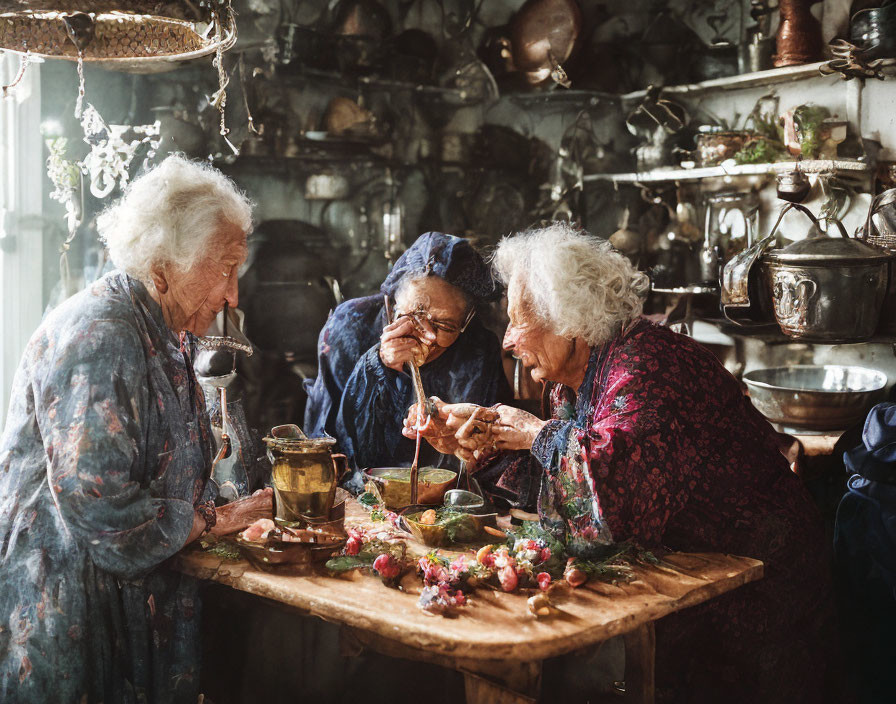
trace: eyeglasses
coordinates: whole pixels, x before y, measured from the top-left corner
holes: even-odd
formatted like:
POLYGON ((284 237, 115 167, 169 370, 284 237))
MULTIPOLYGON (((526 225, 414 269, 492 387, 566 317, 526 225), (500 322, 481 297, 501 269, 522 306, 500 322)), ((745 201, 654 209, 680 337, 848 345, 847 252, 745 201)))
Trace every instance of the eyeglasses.
POLYGON ((432 315, 424 309, 419 309, 405 313, 397 311, 396 319, 401 317, 408 316, 412 317, 419 321, 426 321, 433 329, 436 335, 436 341, 439 342, 457 337, 465 330, 475 315, 475 309, 471 308, 466 317, 464 323, 460 326, 452 322, 433 319, 432 315))

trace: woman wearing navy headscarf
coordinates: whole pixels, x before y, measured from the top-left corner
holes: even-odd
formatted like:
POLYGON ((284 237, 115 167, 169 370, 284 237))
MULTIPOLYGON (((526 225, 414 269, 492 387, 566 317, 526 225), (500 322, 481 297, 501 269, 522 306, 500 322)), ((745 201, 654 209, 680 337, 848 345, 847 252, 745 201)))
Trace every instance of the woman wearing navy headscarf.
MULTIPOLYGON (((352 469, 411 465, 416 444, 402 435, 403 419, 416 399, 406 363, 418 362, 425 392, 448 402, 473 402, 486 406, 509 397, 509 387, 503 372, 499 340, 483 324, 476 312, 500 296, 500 288, 493 279, 488 266, 466 239, 430 231, 422 235, 399 259, 382 285, 380 294, 346 301, 337 307, 321 332, 318 346, 319 368, 317 380, 308 383, 309 398, 305 416, 305 430, 310 435, 330 434, 336 438, 352 469)), ((457 459, 439 454, 425 442, 421 448, 420 466, 456 467, 457 459)))
POLYGON ((865 422, 861 444, 843 457, 849 476, 846 493, 839 504, 835 528, 835 577, 840 599, 841 623, 846 642, 844 650, 849 660, 858 702, 864 704, 892 702, 896 688, 896 674, 892 665, 896 660, 896 403, 888 402, 873 407, 865 422))

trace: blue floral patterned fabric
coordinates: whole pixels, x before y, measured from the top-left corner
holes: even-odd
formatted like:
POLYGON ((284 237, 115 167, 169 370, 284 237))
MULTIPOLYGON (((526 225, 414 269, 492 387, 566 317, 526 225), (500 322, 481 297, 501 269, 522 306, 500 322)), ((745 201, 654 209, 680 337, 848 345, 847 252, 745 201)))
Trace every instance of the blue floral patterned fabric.
POLYGON ((0 702, 116 703, 145 702, 195 702, 199 691, 197 636, 199 609, 195 581, 165 568, 163 563, 182 548, 193 526, 195 502, 213 497, 207 479, 211 458, 211 437, 202 398, 188 358, 143 284, 113 271, 51 312, 31 339, 16 376, 6 428, 0 443, 0 670, 0 702))

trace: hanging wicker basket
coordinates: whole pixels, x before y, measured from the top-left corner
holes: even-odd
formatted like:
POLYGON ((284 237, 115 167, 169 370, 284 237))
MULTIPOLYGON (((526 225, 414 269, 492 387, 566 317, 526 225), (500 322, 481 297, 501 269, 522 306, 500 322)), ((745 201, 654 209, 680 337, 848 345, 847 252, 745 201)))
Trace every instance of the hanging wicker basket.
POLYGON ((197 17, 192 3, 154 2, 146 0, 128 3, 95 0, 28 3, 28 9, 20 9, 25 3, 0 1, 0 49, 47 58, 79 59, 79 53, 85 62, 121 70, 144 72, 167 70, 174 63, 201 57, 230 49, 236 41, 236 29, 229 3, 222 3, 220 12, 215 16, 210 10, 207 17, 197 17), (146 12, 162 12, 166 14, 146 14, 146 12))

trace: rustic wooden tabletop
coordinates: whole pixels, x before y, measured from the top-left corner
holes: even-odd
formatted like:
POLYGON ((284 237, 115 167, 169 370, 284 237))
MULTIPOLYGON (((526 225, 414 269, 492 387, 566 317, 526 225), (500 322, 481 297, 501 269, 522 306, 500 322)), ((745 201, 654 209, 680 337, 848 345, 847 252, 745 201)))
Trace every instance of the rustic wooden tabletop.
MULTIPOLYGON (((419 609, 416 602, 423 584, 412 572, 405 575, 399 589, 386 587, 378 578, 356 572, 336 577, 328 575, 322 567, 282 568, 266 572, 245 561, 226 561, 198 550, 187 550, 176 558, 175 567, 188 574, 278 602, 346 627, 346 635, 354 642, 390 655, 437 663, 463 671, 467 677, 467 702, 527 702, 537 700, 542 660, 627 634, 626 682, 629 701, 653 701, 653 622, 666 615, 703 602, 762 577, 763 563, 754 559, 714 553, 670 553, 658 565, 634 564, 632 580, 615 584, 593 581, 577 589, 554 589, 550 596, 556 608, 552 616, 537 619, 527 611, 528 591, 509 593, 479 588, 455 618, 433 617, 419 609)), ((363 525, 368 515, 353 501, 346 510, 346 524, 363 525)), ((408 538, 409 554, 424 554, 432 549, 408 538)))

